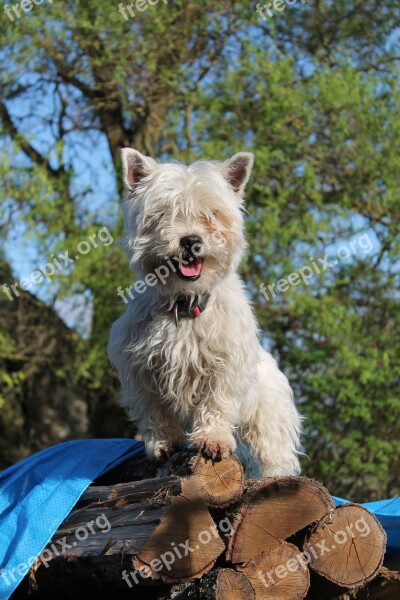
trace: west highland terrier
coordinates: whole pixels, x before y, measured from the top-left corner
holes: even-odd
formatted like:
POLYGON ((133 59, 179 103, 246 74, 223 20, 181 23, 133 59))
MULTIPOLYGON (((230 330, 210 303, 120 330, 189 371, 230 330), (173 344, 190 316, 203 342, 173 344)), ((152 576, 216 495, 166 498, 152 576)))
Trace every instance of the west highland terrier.
POLYGON ((271 355, 260 346, 256 320, 237 270, 246 247, 243 223, 243 193, 253 165, 253 154, 240 152, 225 162, 199 160, 189 166, 176 163, 160 164, 133 149, 125 148, 122 152, 123 171, 127 195, 124 205, 125 219, 125 243, 131 265, 141 281, 136 284, 125 312, 113 325, 108 349, 111 360, 118 370, 122 386, 122 405, 129 407, 143 437, 149 457, 160 458, 184 444, 186 431, 188 441, 208 456, 214 458, 226 457, 235 450, 238 439, 249 450, 264 476, 295 474, 300 471, 298 457, 300 420, 288 381, 271 355))

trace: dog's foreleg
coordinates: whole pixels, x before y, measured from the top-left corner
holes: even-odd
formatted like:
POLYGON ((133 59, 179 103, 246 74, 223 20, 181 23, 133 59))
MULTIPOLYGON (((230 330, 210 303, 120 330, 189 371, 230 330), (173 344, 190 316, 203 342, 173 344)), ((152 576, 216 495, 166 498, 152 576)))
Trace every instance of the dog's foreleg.
POLYGON ((159 404, 159 400, 152 399, 151 403, 147 403, 146 410, 143 411, 139 423, 139 430, 142 435, 148 457, 154 459, 162 459, 183 446, 185 437, 177 418, 171 411, 159 404))
POLYGON ((214 410, 206 406, 203 406, 195 412, 192 432, 189 437, 190 442, 206 455, 212 458, 227 458, 236 449, 236 442, 234 436, 234 427, 228 414, 224 415, 220 410, 214 410))

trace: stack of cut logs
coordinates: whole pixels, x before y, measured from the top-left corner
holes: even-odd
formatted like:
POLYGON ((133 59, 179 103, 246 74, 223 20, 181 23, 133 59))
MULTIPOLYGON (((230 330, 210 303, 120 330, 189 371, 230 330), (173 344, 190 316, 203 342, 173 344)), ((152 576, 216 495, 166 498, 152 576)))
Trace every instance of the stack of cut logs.
POLYGON ((309 599, 324 600, 400 598, 400 573, 383 566, 387 536, 376 518, 360 505, 348 504, 336 508, 328 491, 318 482, 302 477, 280 477, 245 481, 241 464, 235 456, 215 463, 187 450, 176 454, 160 467, 143 457, 130 461, 90 487, 57 532, 44 555, 46 560, 38 560, 31 570, 29 584, 34 598, 124 598, 168 600, 244 600, 270 598, 293 600, 309 599))

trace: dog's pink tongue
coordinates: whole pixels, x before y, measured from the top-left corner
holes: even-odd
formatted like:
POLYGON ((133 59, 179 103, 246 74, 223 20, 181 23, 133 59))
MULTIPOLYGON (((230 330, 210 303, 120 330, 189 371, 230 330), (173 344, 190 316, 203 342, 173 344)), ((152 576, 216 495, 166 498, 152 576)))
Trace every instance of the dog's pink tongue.
POLYGON ((180 268, 181 273, 186 277, 193 277, 199 275, 201 271, 203 261, 201 261, 203 260, 199 258, 194 261, 186 265, 182 265, 180 268))

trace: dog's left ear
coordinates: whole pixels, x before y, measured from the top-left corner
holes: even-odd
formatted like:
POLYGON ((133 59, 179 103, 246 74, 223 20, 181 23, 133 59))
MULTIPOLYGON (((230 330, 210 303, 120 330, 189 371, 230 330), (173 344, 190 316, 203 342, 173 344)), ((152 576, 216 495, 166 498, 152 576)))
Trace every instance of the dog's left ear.
POLYGON ((145 156, 135 149, 129 148, 123 148, 121 151, 121 157, 123 172, 123 179, 126 189, 133 192, 140 181, 142 179, 153 172, 157 167, 157 163, 152 158, 145 156))
POLYGON ((240 152, 234 155, 229 159, 222 163, 224 176, 233 189, 235 193, 240 194, 242 193, 250 176, 254 160, 254 156, 252 153, 240 152))

